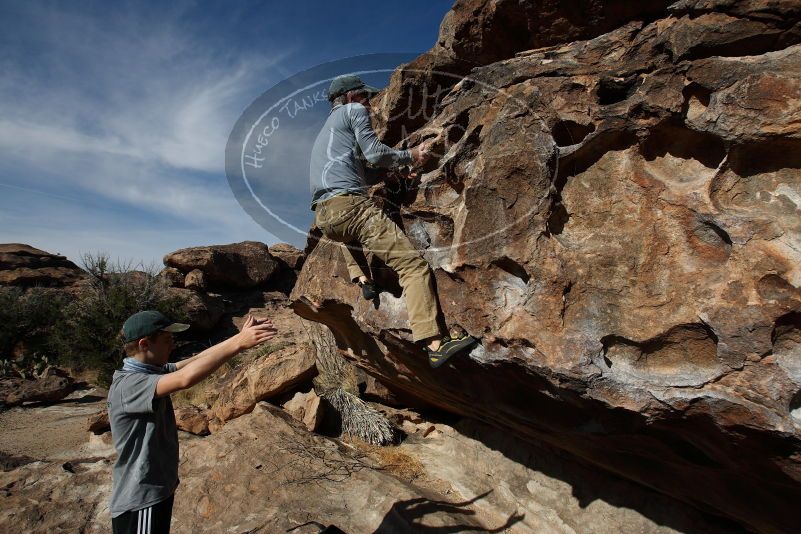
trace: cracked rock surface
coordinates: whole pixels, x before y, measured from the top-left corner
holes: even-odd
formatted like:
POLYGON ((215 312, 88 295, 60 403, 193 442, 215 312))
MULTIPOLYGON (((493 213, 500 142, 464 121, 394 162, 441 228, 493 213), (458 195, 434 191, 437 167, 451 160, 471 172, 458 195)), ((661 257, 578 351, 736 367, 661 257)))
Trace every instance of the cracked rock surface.
MULTIPOLYGON (((368 258, 374 276, 387 289, 377 307, 358 298, 358 288, 350 284, 338 246, 314 240, 292 295, 297 314, 328 324, 351 359, 387 385, 447 410, 477 418, 529 440, 554 445, 615 473, 762 532, 793 531, 801 518, 797 506, 801 493, 801 147, 801 4, 790 0, 680 1, 668 7, 646 4, 619 17, 607 33, 578 30, 540 42, 519 41, 515 50, 495 49, 494 39, 471 37, 460 29, 465 9, 483 21, 513 16, 516 2, 457 2, 443 23, 436 48, 395 72, 386 93, 376 98, 378 129, 393 143, 405 136, 409 146, 433 138, 436 155, 415 184, 389 184, 375 193, 432 266, 444 318, 482 339, 479 347, 434 373, 412 341, 397 278, 376 259, 368 258), (418 105, 425 88, 425 123, 402 112, 418 105), (480 64, 440 74, 461 59, 480 64)), ((523 10, 527 32, 552 19, 523 10)))

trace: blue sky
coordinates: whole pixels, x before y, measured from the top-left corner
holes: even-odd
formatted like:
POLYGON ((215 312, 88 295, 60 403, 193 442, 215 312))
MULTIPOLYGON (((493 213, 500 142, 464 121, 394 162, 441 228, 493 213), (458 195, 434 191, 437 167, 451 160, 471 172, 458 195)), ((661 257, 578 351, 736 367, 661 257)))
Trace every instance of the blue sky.
MULTIPOLYGON (((105 251, 115 258, 161 264, 162 255, 181 247, 234 242, 248 239, 272 243, 277 240, 249 217, 235 200, 225 175, 225 145, 230 132, 243 111, 263 93, 282 80, 323 63, 357 55, 390 52, 421 53, 435 44, 439 25, 452 2, 415 0, 401 3, 329 2, 56 2, 9 2, 0 0, 0 242, 22 242, 78 260, 81 253, 105 251)), ((283 200, 282 209, 294 213, 300 224, 311 219, 306 200, 295 195, 283 200)), ((289 166, 280 179, 306 190, 309 176, 296 171, 303 165, 289 166)), ((286 157, 302 159, 305 149, 300 145, 286 157)))

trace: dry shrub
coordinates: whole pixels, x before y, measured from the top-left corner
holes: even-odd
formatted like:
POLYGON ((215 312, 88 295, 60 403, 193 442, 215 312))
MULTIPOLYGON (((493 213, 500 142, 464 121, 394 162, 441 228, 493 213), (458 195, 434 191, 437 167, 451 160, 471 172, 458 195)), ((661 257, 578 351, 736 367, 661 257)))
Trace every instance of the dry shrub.
POLYGON ((400 436, 396 428, 378 411, 359 398, 358 378, 355 366, 346 360, 340 353, 333 334, 328 327, 319 323, 303 320, 303 324, 310 343, 316 355, 316 366, 319 374, 313 379, 315 391, 326 403, 326 416, 334 425, 340 434, 356 437, 376 445, 385 445, 396 443, 400 436))
POLYGON ((380 446, 372 444, 356 438, 350 438, 348 441, 374 461, 381 470, 388 472, 397 477, 410 482, 422 477, 425 473, 425 469, 422 463, 416 458, 403 451, 400 446, 380 446))

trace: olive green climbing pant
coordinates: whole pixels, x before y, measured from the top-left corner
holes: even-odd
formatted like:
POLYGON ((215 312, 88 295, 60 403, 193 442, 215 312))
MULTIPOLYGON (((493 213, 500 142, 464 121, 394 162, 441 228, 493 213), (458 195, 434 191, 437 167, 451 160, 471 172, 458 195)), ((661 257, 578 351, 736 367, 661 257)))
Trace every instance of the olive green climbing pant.
POLYGON ((344 194, 327 199, 316 204, 315 224, 327 238, 340 243, 351 280, 354 281, 365 274, 350 249, 358 239, 364 249, 370 251, 398 274, 406 304, 414 342, 439 335, 440 331, 437 321, 437 305, 428 264, 419 254, 399 227, 390 219, 367 196, 344 194))

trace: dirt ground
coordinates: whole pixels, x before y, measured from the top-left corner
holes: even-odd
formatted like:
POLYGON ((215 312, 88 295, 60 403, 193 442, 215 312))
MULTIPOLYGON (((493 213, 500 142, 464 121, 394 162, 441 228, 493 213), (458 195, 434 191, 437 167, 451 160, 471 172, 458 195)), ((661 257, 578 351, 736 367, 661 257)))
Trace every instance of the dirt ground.
POLYGON ((75 451, 89 447, 86 417, 104 409, 106 401, 106 390, 91 388, 75 391, 60 402, 47 406, 31 403, 0 412, 0 453, 16 457, 27 457, 37 460, 53 460, 75 456, 75 451))

